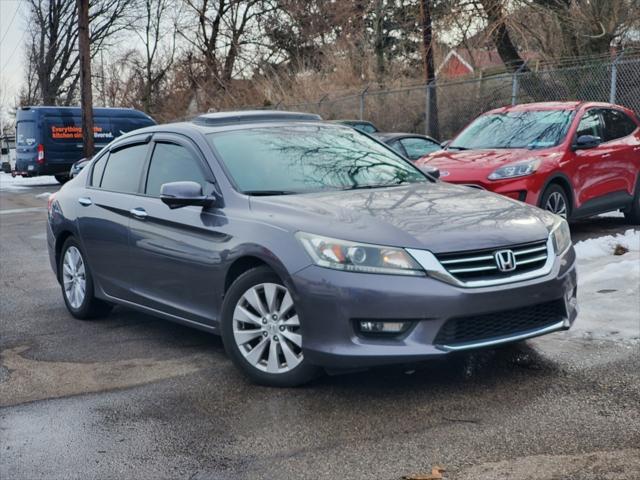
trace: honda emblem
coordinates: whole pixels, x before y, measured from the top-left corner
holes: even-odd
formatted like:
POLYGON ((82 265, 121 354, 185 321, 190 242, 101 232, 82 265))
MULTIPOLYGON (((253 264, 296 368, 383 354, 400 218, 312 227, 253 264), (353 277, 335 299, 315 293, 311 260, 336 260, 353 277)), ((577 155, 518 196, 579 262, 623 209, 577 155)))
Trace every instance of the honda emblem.
POLYGON ((516 269, 516 259, 513 250, 499 250, 494 253, 494 257, 498 270, 502 272, 508 272, 512 271, 516 269))

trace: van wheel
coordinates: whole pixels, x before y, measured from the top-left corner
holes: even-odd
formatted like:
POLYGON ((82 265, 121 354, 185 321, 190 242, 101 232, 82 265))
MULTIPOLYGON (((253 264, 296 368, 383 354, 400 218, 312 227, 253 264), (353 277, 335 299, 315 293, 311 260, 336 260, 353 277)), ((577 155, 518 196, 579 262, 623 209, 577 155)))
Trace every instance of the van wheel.
POLYGON ((78 319, 88 319, 107 315, 114 305, 95 298, 94 285, 91 271, 79 243, 71 236, 64 243, 60 257, 59 272, 63 298, 70 313, 78 319))
POLYGON ((61 174, 59 175, 55 175, 55 179, 61 184, 63 184, 67 182, 70 178, 69 175, 63 174, 65 175, 61 174))
POLYGON ((253 382, 269 386, 288 387, 298 386, 308 382, 317 376, 320 370, 305 359, 302 347, 303 338, 301 324, 292 296, 277 274, 267 267, 258 267, 250 270, 241 275, 231 286, 225 296, 222 311, 221 327, 224 346, 235 365, 241 369, 253 382))

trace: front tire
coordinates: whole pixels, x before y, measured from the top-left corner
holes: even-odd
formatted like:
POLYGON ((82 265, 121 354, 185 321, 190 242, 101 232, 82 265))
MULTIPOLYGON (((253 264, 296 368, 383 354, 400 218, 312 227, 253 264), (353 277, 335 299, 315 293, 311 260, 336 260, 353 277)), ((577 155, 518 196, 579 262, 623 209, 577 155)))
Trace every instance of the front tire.
POLYGON ((267 267, 258 267, 245 272, 230 286, 223 303, 221 324, 222 336, 225 349, 235 365, 245 373, 253 382, 267 386, 290 387, 297 386, 307 383, 317 376, 319 368, 310 364, 304 357, 302 346, 302 330, 299 316, 290 292, 277 275, 267 267))
POLYGON ((544 192, 541 198, 540 207, 564 218, 565 219, 569 219, 571 211, 570 202, 564 189, 559 185, 552 183, 544 192))
POLYGON ((112 305, 95 297, 94 284, 91 271, 84 254, 79 244, 72 236, 65 241, 61 251, 59 269, 60 281, 63 297, 68 310, 74 317, 82 320, 104 316, 110 312, 112 305))

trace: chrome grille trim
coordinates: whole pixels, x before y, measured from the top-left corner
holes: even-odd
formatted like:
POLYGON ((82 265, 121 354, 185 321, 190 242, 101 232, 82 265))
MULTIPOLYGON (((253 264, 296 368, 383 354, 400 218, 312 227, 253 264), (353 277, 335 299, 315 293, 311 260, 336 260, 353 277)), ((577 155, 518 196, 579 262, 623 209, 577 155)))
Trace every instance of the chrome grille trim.
MULTIPOLYGON (((543 263, 539 268, 535 268, 522 272, 517 269, 504 275, 494 275, 500 273, 495 264, 490 265, 479 263, 493 260, 493 255, 473 255, 473 251, 467 252, 470 256, 463 259, 451 258, 440 260, 431 252, 426 250, 412 249, 406 250, 424 269, 429 276, 453 285, 469 288, 476 288, 520 282, 548 275, 551 271, 556 258, 551 237, 550 235, 546 242, 535 242, 532 247, 531 244, 493 249, 492 251, 508 249, 519 252, 521 260, 517 261, 518 264, 530 267, 537 262, 543 263), (481 268, 486 266, 486 270, 474 270, 470 272, 486 272, 486 278, 474 278, 470 279, 460 278, 456 275, 469 272, 460 271, 469 268, 481 268), (522 258, 523 255, 546 251, 543 255, 537 255, 531 259, 522 258), (468 265, 471 261, 477 265, 468 265), (463 265, 467 263, 467 268, 463 265), (489 277, 493 274, 493 278, 489 277)), ((462 257, 465 252, 458 252, 462 257)))

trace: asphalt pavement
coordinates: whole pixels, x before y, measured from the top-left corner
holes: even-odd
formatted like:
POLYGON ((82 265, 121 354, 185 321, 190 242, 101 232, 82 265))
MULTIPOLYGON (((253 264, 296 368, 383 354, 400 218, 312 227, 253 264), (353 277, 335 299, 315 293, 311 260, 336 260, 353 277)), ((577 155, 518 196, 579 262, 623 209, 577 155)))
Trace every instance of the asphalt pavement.
MULTIPOLYGON (((250 385, 231 364, 218 337, 119 307, 106 319, 84 322, 73 319, 67 312, 48 262, 45 236, 46 194, 59 188, 55 185, 0 192, 0 433, 0 478, 5 479, 368 479, 399 479, 407 475, 431 472, 435 465, 445 468, 445 478, 468 480, 492 479, 594 479, 637 480, 640 476, 640 359, 638 342, 603 340, 560 332, 506 348, 463 354, 414 366, 398 366, 336 376, 326 376, 303 388, 277 389, 250 385)), ((573 228, 575 239, 622 232, 628 228, 619 218, 603 217, 579 223, 573 228)))

